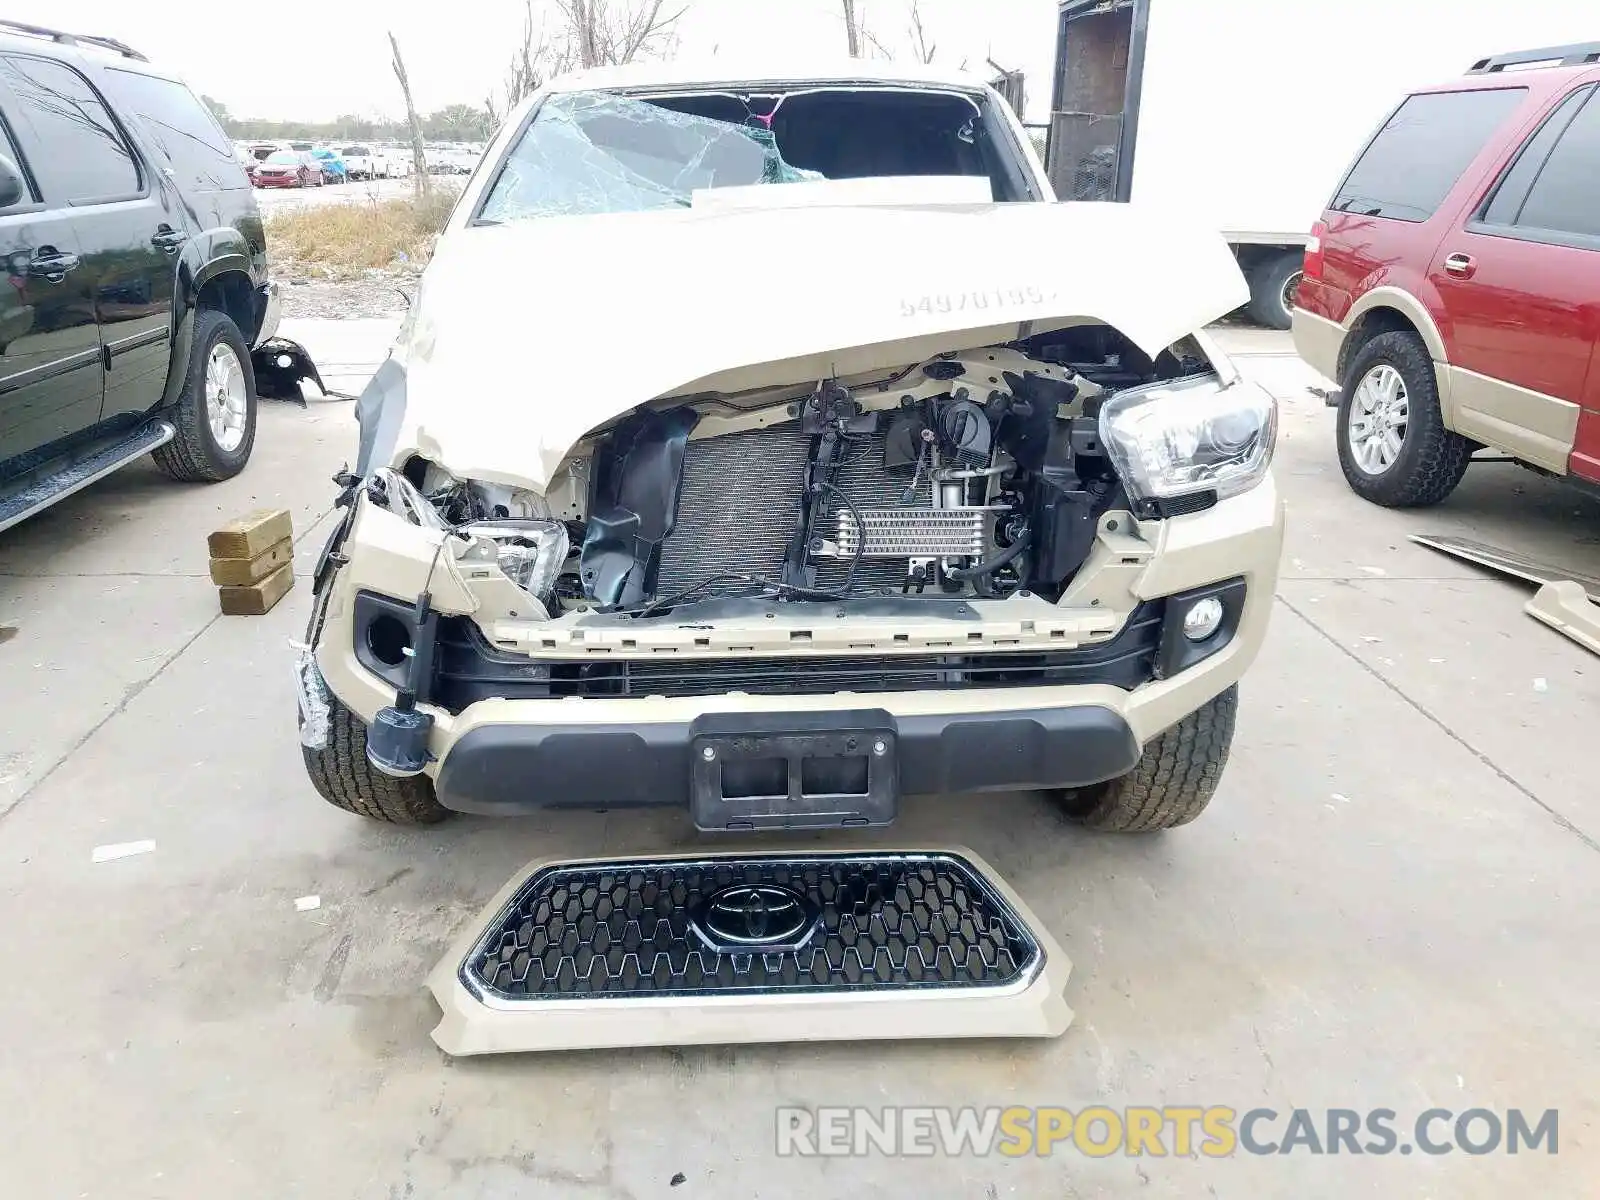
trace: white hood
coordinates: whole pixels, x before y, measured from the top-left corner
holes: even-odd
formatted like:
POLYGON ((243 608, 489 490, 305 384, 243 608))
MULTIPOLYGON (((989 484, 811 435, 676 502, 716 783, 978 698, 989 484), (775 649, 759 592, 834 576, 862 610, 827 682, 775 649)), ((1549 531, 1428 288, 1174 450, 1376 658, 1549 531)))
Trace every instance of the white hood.
POLYGON ((452 231, 441 238, 395 353, 405 367, 407 400, 395 458, 417 451, 464 477, 544 489, 567 453, 590 429, 660 396, 800 383, 910 363, 943 352, 1012 340, 1035 328, 1091 319, 1114 327, 1151 355, 1245 303, 1248 289, 1222 237, 1173 217, 1126 204, 1012 204, 695 210, 531 219, 452 231))

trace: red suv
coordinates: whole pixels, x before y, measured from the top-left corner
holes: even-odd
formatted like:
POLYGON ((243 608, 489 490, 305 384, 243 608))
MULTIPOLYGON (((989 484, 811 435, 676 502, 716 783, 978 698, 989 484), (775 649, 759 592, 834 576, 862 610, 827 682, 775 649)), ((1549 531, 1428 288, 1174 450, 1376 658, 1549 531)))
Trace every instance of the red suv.
POLYGON ((1407 96, 1363 150, 1312 233, 1292 324, 1296 349, 1309 364, 1339 384, 1337 444, 1342 469, 1353 490, 1370 501, 1394 507, 1436 504, 1458 485, 1475 450, 1489 446, 1541 471, 1600 485, 1600 49, 1600 43, 1499 56, 1476 63, 1464 79, 1407 96))

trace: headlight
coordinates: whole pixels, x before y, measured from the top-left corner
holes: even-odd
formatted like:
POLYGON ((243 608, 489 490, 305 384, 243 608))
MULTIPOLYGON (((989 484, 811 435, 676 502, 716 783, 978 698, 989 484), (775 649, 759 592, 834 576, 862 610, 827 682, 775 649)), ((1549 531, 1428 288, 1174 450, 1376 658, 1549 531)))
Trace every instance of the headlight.
POLYGON ((1275 399, 1260 386, 1240 380, 1226 386, 1215 374, 1162 383, 1121 392, 1104 403, 1099 418, 1100 439, 1133 501, 1163 500, 1209 490, 1222 499, 1248 490, 1262 480, 1271 462, 1276 436, 1277 412, 1275 399))
POLYGON ((569 539, 564 525, 558 521, 537 519, 472 522, 459 527, 461 533, 492 540, 496 548, 497 562, 502 572, 533 598, 546 603, 569 553, 569 539))

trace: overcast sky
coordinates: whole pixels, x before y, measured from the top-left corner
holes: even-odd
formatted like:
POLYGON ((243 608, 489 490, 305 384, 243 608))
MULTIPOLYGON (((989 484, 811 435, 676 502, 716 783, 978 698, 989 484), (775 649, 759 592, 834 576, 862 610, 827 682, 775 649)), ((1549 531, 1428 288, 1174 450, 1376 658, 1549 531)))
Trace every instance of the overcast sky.
MULTIPOLYGON (((417 105, 426 112, 457 102, 479 104, 501 78, 523 21, 523 0, 458 0, 424 5, 413 0, 279 0, 233 7, 225 19, 213 0, 7 0, 8 18, 119 38, 185 76, 194 88, 223 102, 234 115, 322 121, 343 113, 386 116, 400 112, 399 89, 390 70, 386 32, 392 30, 401 42, 417 105)), ((840 0, 679 0, 688 9, 679 26, 683 56, 778 62, 787 57, 844 56, 845 40, 840 0)), ((1029 120, 1045 120, 1049 97, 1055 0, 920 0, 925 26, 937 48, 936 61, 988 73, 985 58, 1028 73, 1029 120)), ((857 0, 868 27, 892 50, 909 58, 908 0, 857 0)))

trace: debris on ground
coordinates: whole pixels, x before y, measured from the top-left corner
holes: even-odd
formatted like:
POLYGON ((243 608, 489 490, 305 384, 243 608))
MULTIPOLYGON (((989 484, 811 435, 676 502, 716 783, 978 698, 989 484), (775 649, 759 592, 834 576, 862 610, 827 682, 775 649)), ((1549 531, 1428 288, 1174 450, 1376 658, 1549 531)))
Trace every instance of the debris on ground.
POLYGON ((294 905, 297 912, 305 912, 319 909, 321 902, 319 895, 308 895, 295 898, 294 905))
POLYGON ((1506 576, 1539 585, 1571 580, 1582 585, 1591 600, 1600 598, 1600 578, 1560 566, 1541 562, 1507 549, 1459 537, 1412 534, 1410 540, 1415 543, 1506 576))
POLYGON ((1538 677, 1533 680, 1533 690, 1537 693, 1547 693, 1549 690, 1548 680, 1542 677, 1538 677))
POLYGON ((1600 611, 1582 583, 1570 580, 1560 580, 1547 583, 1524 605, 1524 611, 1537 620, 1569 638, 1593 653, 1600 654, 1600 611))
POLYGON ((91 859, 95 863, 101 863, 152 852, 156 849, 155 841, 146 839, 124 843, 103 845, 94 848, 91 859))

